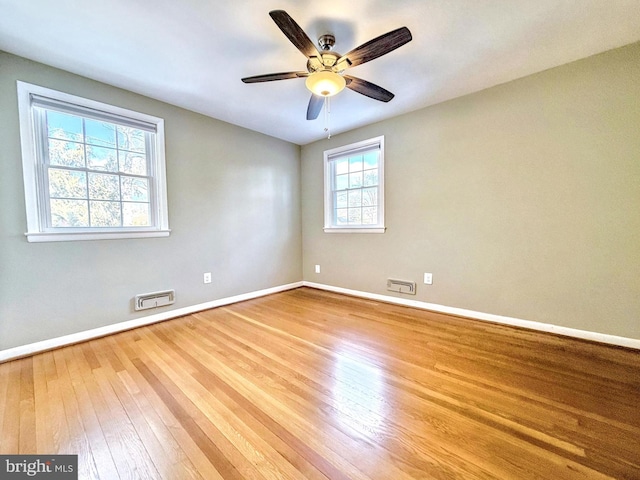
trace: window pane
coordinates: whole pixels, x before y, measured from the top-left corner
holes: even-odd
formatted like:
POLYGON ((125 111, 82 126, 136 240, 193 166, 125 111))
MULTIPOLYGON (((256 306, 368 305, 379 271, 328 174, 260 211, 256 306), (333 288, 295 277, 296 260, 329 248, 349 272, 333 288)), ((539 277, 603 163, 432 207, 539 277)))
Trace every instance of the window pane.
POLYGON ((348 194, 348 206, 351 207, 360 207, 362 204, 362 194, 361 190, 356 190, 354 191, 349 191, 348 194))
POLYGON ((87 156, 88 168, 98 170, 116 172, 118 167, 117 160, 117 150, 109 148, 90 146, 87 146, 87 156))
POLYGON ((151 223, 149 213, 149 204, 145 203, 123 203, 123 226, 127 227, 130 226, 149 226, 151 223))
MULTIPOLYGON (((115 175, 99 174, 89 173, 89 198, 96 200, 120 200, 119 177, 115 175)), ((92 218, 92 225, 93 223, 93 216, 92 218)))
POLYGON ((349 187, 348 180, 348 174, 343 174, 345 175, 340 175, 336 176, 336 190, 345 190, 349 187))
POLYGON ((121 224, 121 217, 120 202, 94 201, 90 201, 91 217, 91 227, 119 227, 121 224))
POLYGON ((147 164, 146 157, 138 153, 127 152, 123 151, 119 151, 120 171, 124 173, 132 174, 137 175, 147 175, 147 164))
POLYGON ((48 173, 49 175, 49 194, 51 198, 87 198, 86 174, 83 172, 72 171, 61 169, 50 168, 48 173))
POLYGON ((351 172, 362 171, 363 167, 361 166, 363 165, 362 160, 362 155, 357 156, 349 158, 349 171, 351 172))
POLYGON ((346 159, 340 159, 335 161, 335 174, 340 175, 338 174, 343 174, 348 173, 348 160, 346 159))
POLYGON ((46 116, 48 136, 60 139, 82 141, 83 139, 82 118, 74 115, 66 114, 56 111, 46 110, 46 116))
POLYGON ((348 211, 348 223, 351 224, 361 224, 361 209, 359 208, 349 208, 348 211))
POLYGON ((346 191, 341 191, 343 192, 336 192, 335 195, 335 204, 336 208, 346 208, 347 206, 347 200, 348 196, 346 191))
POLYGON ((373 186, 378 185, 378 169, 373 169, 371 170, 365 170, 364 172, 364 176, 363 185, 366 186, 373 186))
POLYGON ((49 161, 51 165, 70 166, 68 167, 85 168, 84 152, 84 144, 79 143, 49 139, 48 141, 49 153, 49 161))
POLYGON ((141 130, 133 128, 117 125, 117 131, 118 147, 121 149, 138 152, 145 152, 145 132, 141 130))
POLYGON ((362 210, 362 224, 369 225, 377 224, 377 207, 364 207, 362 210))
POLYGON ((103 146, 114 147, 116 146, 116 140, 115 125, 110 123, 89 119, 85 119, 85 142, 88 144, 103 146))
POLYGON ((364 155, 364 169, 368 169, 377 168, 378 166, 378 152, 371 152, 373 153, 368 153, 364 155))
POLYGON ((348 209, 344 208, 340 209, 336 209, 336 224, 339 225, 347 225, 348 223, 348 209))
POLYGON ((129 177, 122 177, 121 182, 121 190, 122 200, 139 201, 148 202, 148 179, 129 177))
POLYGON ((377 188, 367 188, 362 190, 362 205, 367 206, 373 206, 377 205, 377 195, 378 193, 377 188))
POLYGON ((362 187, 363 176, 362 172, 359 172, 355 173, 350 173, 349 176, 349 188, 358 188, 362 187))
POLYGON ((53 199, 50 201, 51 213, 51 227, 88 227, 88 205, 86 200, 53 199))

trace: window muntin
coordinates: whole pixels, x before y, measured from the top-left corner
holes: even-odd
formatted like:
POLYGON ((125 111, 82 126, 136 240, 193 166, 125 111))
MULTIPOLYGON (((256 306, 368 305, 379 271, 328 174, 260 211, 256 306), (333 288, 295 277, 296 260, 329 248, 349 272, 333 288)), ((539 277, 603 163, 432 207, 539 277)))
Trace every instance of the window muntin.
POLYGON ((383 186, 384 172, 383 166, 384 162, 383 136, 326 151, 324 155, 325 169, 325 232, 344 232, 377 233, 384 232, 384 190, 383 186))
POLYGON ((126 238, 140 236, 165 236, 169 234, 166 201, 163 119, 157 118, 28 84, 18 82, 23 158, 29 241, 46 241, 109 238, 126 238))

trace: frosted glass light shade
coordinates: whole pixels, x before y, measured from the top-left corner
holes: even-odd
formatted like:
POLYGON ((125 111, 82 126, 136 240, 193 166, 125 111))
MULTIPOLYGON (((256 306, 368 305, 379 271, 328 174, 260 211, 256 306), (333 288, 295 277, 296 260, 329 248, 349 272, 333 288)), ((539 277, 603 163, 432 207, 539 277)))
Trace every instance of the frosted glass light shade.
POLYGON ((339 74, 329 71, 321 71, 312 74, 306 78, 305 86, 314 94, 325 97, 335 95, 344 89, 346 85, 345 79, 339 74))

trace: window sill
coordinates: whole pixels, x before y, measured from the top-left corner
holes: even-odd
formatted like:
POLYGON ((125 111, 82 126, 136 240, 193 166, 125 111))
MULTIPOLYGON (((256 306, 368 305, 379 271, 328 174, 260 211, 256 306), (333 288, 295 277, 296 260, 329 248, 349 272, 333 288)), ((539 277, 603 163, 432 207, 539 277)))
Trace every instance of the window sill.
POLYGON ((384 233, 387 227, 360 228, 356 228, 350 227, 346 228, 332 227, 325 227, 324 230, 325 233, 384 233))
POLYGON ((151 231, 136 231, 100 232, 63 232, 59 233, 41 232, 24 233, 30 243, 50 242, 63 241, 79 241, 113 239, 127 239, 138 238, 161 237, 166 237, 170 235, 170 230, 155 230, 151 231))

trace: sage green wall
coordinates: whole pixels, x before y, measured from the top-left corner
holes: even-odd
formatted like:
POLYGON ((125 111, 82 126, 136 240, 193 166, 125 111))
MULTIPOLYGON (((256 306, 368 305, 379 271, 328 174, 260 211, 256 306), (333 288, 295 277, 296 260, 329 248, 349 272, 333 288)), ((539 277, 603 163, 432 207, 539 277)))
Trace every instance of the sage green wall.
POLYGON ((300 150, 298 146, 11 55, 0 52, 0 284, 0 350, 230 296, 301 281, 300 150), (125 240, 28 243, 24 235, 26 227, 16 92, 16 79, 165 118, 170 237, 125 240), (133 312, 132 299, 137 294, 162 289, 176 289, 176 303, 170 307, 140 312, 133 312), (213 273, 213 284, 203 285, 203 272, 213 273))
POLYGON ((570 64, 302 147, 303 276, 304 280, 373 293, 401 296, 385 291, 387 277, 418 281, 417 295, 404 298, 631 338, 640 339, 640 44, 634 44, 570 64), (383 234, 323 234, 323 150, 385 134, 386 215, 387 231, 383 234), (433 272, 433 286, 422 284, 423 272, 433 272), (321 264, 321 274, 314 274, 314 264, 321 264))

